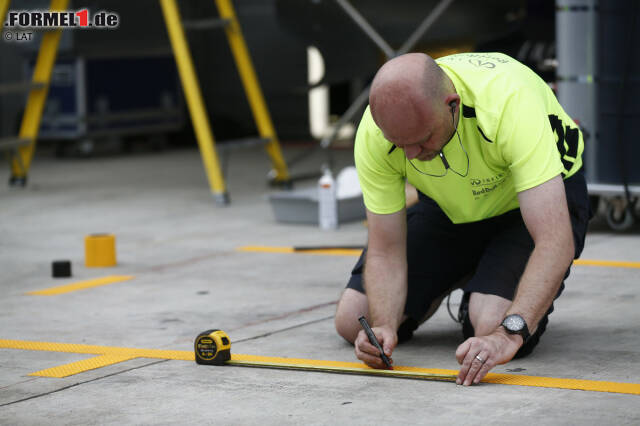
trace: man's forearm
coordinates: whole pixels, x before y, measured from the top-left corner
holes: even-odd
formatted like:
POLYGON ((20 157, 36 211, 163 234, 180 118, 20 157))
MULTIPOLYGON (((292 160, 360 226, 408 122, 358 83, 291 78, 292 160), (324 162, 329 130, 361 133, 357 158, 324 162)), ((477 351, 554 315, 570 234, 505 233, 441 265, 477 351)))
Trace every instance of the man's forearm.
POLYGON ((567 269, 570 265, 573 258, 573 240, 569 237, 553 243, 536 245, 530 257, 519 284, 514 302, 508 310, 507 315, 515 313, 522 315, 529 327, 531 334, 535 331, 539 322, 548 310, 556 295, 561 284, 567 269))
POLYGON ((389 325, 395 332, 400 324, 406 300, 407 290, 407 269, 406 260, 402 258, 394 259, 389 254, 377 256, 368 252, 364 272, 364 284, 368 300, 369 312, 373 326, 389 325))

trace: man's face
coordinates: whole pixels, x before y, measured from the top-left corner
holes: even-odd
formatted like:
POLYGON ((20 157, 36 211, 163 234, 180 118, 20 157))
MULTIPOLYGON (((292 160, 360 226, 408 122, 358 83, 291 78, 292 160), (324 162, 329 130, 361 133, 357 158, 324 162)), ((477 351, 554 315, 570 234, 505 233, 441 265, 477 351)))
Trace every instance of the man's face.
POLYGON ((455 133, 455 129, 450 116, 448 121, 445 114, 439 114, 438 116, 424 117, 424 120, 409 128, 405 128, 395 134, 383 130, 385 138, 404 151, 406 158, 410 160, 415 159, 422 161, 429 161, 436 157, 446 144, 451 140, 455 133))

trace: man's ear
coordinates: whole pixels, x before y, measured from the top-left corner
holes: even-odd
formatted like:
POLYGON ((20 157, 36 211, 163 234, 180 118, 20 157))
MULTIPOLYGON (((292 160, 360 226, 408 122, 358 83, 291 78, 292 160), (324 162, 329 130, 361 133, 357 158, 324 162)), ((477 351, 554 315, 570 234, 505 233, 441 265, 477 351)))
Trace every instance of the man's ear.
POLYGON ((460 96, 456 93, 452 93, 446 97, 445 102, 447 103, 452 114, 455 114, 455 111, 458 106, 460 102, 460 96))

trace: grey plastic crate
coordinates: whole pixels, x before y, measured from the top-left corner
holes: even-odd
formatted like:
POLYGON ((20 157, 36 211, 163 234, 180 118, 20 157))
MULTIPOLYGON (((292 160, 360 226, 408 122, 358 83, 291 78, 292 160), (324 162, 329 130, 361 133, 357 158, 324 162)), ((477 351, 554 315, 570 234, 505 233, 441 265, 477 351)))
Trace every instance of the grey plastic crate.
MULTIPOLYGON (((318 217, 318 189, 314 187, 292 191, 283 191, 270 194, 269 199, 277 222, 316 225, 319 223, 318 217)), ((366 216, 362 195, 354 197, 338 199, 338 224, 364 219, 366 216)))

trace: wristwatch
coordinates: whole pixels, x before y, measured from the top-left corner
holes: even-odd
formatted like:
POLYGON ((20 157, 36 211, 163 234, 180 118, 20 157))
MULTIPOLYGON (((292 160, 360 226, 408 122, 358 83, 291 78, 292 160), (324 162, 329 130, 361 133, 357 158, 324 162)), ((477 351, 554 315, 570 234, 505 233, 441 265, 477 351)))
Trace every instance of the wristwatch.
POLYGON ((509 334, 518 334, 522 336, 523 340, 523 344, 527 342, 530 337, 530 333, 526 322, 523 317, 517 314, 511 314, 504 318, 503 322, 501 324, 509 334))

